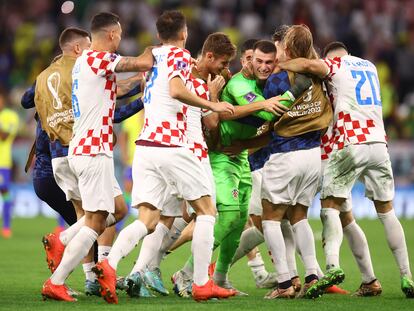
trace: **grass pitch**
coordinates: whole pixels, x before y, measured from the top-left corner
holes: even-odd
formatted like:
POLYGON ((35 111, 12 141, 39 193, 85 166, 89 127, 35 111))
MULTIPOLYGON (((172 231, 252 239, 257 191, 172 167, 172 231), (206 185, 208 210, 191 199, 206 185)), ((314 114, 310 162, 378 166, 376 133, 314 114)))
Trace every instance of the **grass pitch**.
MULTIPOLYGON (((13 237, 8 240, 0 239, 0 310, 142 310, 251 310, 331 310, 414 310, 414 299, 406 299, 400 289, 399 273, 393 257, 386 243, 382 225, 379 221, 367 220, 358 221, 368 238, 375 272, 383 287, 383 294, 379 297, 361 298, 339 295, 326 295, 316 300, 263 300, 266 289, 256 289, 253 278, 244 258, 232 268, 230 275, 233 284, 242 291, 249 293, 249 297, 237 297, 226 300, 197 303, 191 300, 179 298, 172 293, 167 297, 131 299, 124 293, 119 293, 119 305, 108 305, 101 298, 80 296, 77 303, 69 303, 53 301, 43 301, 40 293, 42 285, 49 275, 41 242, 41 236, 54 229, 56 220, 38 217, 30 219, 13 219, 13 237)), ((350 291, 356 290, 360 283, 360 274, 345 240, 341 250, 341 264, 347 275, 342 287, 350 291)), ((168 289, 172 288, 169 278, 185 261, 189 253, 189 244, 168 256, 162 263, 163 278, 168 289)), ((410 256, 414 259, 414 220, 404 220, 403 223, 410 256)), ((69 278, 67 284, 74 289, 83 292, 84 279, 83 270, 79 266, 69 278)), ((321 225, 320 221, 312 221, 311 225, 314 231, 319 262, 323 268, 324 262, 320 239, 321 225)), ((138 253, 137 249, 120 263, 118 271, 119 275, 125 275, 129 272, 138 253)), ((261 250, 268 269, 273 271, 273 267, 262 244, 261 250)), ((299 272, 303 275, 302 263, 298 260, 299 272)))

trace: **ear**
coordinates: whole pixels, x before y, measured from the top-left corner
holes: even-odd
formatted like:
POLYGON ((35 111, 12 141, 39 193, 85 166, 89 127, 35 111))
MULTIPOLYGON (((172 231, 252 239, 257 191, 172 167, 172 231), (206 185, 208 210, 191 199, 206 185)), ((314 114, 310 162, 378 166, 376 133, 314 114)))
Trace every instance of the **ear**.
POLYGON ((109 33, 109 37, 111 41, 114 39, 115 35, 115 31, 113 30, 112 29, 109 33))
POLYGON ((206 52, 206 55, 205 55, 207 59, 211 62, 214 61, 214 56, 212 52, 206 52))
POLYGON ((81 53, 81 49, 79 43, 76 43, 74 46, 74 51, 76 55, 80 55, 81 53))
POLYGON ((283 50, 285 58, 290 58, 290 54, 288 49, 287 48, 283 48, 283 50))

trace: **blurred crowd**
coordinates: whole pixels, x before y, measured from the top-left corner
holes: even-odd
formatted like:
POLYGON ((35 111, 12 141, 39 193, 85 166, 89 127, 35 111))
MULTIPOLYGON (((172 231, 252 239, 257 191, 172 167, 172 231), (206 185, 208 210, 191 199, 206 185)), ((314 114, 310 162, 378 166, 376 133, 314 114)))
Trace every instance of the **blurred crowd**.
MULTIPOLYGON (((19 134, 21 144, 25 144, 34 133, 33 114, 23 111, 19 106, 20 98, 25 89, 34 82, 36 76, 45 68, 58 52, 57 40, 60 32, 67 26, 77 26, 88 29, 91 16, 100 11, 111 11, 120 15, 123 28, 123 37, 119 53, 123 55, 137 55, 148 45, 156 43, 155 19, 165 9, 180 9, 186 14, 189 28, 189 38, 187 47, 194 56, 199 51, 206 36, 211 32, 222 31, 230 35, 234 43, 238 45, 248 38, 270 38, 275 28, 282 24, 307 24, 313 32, 316 47, 321 50, 325 44, 333 40, 344 41, 350 49, 351 54, 369 59, 377 65, 381 82, 383 110, 387 133, 391 142, 398 140, 408 140, 414 137, 414 1, 406 0, 255 0, 106 0, 99 1, 75 0, 75 9, 70 14, 63 14, 61 8, 63 1, 51 0, 2 0, 0 4, 0 91, 7 95, 9 104, 19 113, 23 122, 19 134)), ((237 58, 232 65, 233 70, 239 70, 239 63, 237 58)), ((414 160, 414 150, 412 159, 408 159, 410 168, 414 160)))

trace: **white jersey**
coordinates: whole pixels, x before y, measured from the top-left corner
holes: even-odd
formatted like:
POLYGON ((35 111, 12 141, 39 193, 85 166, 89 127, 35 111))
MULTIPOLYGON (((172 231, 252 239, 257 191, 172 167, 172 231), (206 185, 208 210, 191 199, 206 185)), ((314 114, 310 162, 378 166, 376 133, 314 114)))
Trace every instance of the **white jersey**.
MULTIPOLYGON (((191 151, 202 161, 208 158, 208 149, 204 137, 202 127, 201 118, 211 113, 211 111, 192 106, 188 106, 187 117, 188 122, 187 125, 187 129, 188 145, 191 151)), ((199 78, 192 77, 188 84, 187 82, 187 87, 198 96, 204 99, 209 100, 210 98, 207 83, 203 80, 199 78)))
POLYGON ((170 96, 169 82, 172 78, 177 77, 181 78, 186 86, 190 76, 190 68, 191 54, 186 50, 170 45, 166 45, 152 50, 155 61, 150 73, 144 92, 143 99, 145 111, 145 117, 143 129, 138 139, 158 143, 163 145, 187 147, 187 114, 188 106, 170 96))
POLYGON ((360 144, 376 142, 382 143, 386 143, 386 136, 382 116, 382 105, 380 95, 380 86, 375 65, 369 61, 353 56, 347 55, 340 58, 328 59, 322 60, 328 65, 329 69, 326 78, 328 88, 329 96, 334 107, 333 131, 328 143, 332 145, 327 149, 341 149, 345 146, 351 144, 360 144))
POLYGON ((72 72, 72 105, 74 116, 73 136, 70 142, 68 155, 85 155, 94 156, 98 154, 104 154, 111 157, 113 156, 113 120, 116 96, 116 79, 115 68, 122 57, 113 53, 88 50, 84 50, 81 56, 77 59, 72 72))

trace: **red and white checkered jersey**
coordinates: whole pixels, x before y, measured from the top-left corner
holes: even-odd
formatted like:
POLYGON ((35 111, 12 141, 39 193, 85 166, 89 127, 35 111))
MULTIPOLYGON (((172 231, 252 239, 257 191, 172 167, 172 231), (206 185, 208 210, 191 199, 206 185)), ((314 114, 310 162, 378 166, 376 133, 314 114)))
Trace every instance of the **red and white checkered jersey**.
POLYGON ((145 119, 143 129, 138 139, 154 142, 169 146, 180 146, 187 147, 187 111, 188 107, 181 102, 171 97, 170 92, 169 82, 172 78, 177 77, 181 78, 185 86, 190 78, 190 67, 191 55, 187 50, 170 45, 166 45, 152 50, 155 61, 147 80, 146 86, 144 92, 143 99, 145 110, 145 119))
POLYGON ((334 107, 334 118, 333 122, 332 135, 329 139, 332 145, 327 148, 338 149, 342 149, 345 145, 367 143, 375 142, 386 143, 386 136, 382 116, 382 107, 380 95, 380 88, 376 66, 369 61, 353 56, 347 55, 340 58, 328 59, 323 60, 329 68, 326 78, 329 95, 334 107))
POLYGON ((75 120, 73 130, 73 136, 69 146, 69 155, 85 155, 94 156, 98 154, 104 154, 112 157, 113 153, 113 120, 116 96, 116 79, 115 68, 122 57, 113 53, 88 50, 84 50, 81 56, 77 59, 72 72, 72 106, 75 120))
MULTIPOLYGON (((204 137, 202 127, 201 118, 211 113, 211 111, 192 106, 188 106, 187 117, 187 133, 188 143, 189 147, 194 153, 201 161, 208 158, 208 149, 204 137)), ((209 100, 210 98, 207 83, 202 79, 191 76, 191 78, 188 82, 186 86, 193 92, 198 96, 204 99, 209 100)))
POLYGON ((321 141, 321 160, 326 160, 330 157, 329 156, 333 149, 333 128, 331 123, 324 135, 322 136, 321 141))

